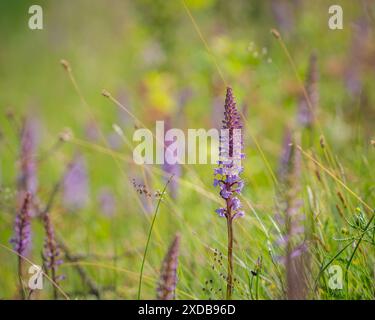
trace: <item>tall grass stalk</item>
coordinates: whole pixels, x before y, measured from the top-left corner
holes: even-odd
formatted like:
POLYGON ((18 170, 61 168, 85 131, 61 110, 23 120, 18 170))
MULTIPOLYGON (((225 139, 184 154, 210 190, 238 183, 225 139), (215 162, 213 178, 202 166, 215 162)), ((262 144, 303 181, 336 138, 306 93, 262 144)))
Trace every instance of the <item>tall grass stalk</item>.
POLYGON ((166 183, 161 193, 157 203, 153 217, 151 223, 148 233, 147 241, 146 244, 142 260, 139 278, 139 284, 138 288, 137 299, 140 300, 141 298, 142 281, 143 277, 144 266, 148 250, 149 245, 151 238, 151 236, 156 219, 159 210, 160 204, 165 194, 167 188, 170 182, 173 178, 173 176, 171 176, 166 183))

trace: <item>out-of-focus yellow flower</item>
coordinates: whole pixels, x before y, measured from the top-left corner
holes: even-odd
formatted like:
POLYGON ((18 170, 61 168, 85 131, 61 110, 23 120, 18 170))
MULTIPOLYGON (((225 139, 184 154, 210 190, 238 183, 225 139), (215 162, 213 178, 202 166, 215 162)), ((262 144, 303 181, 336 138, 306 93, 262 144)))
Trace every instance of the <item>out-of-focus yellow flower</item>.
POLYGON ((156 111, 164 113, 170 113, 174 111, 176 107, 174 96, 174 81, 172 77, 167 73, 150 72, 146 77, 144 82, 146 90, 146 97, 145 97, 147 105, 156 111))
POLYGON ((194 9, 206 9, 211 6, 214 2, 213 0, 185 0, 185 1, 189 8, 194 9))

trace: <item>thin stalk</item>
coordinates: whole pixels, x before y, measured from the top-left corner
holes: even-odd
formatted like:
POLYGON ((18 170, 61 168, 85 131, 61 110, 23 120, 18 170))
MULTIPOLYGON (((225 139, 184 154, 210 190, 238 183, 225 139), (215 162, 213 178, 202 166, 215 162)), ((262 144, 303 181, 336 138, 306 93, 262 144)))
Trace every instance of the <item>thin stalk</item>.
POLYGON ((20 295, 22 300, 25 300, 25 294, 23 286, 22 277, 23 272, 22 263, 22 259, 19 255, 18 257, 18 273, 19 281, 20 291, 20 295))
MULTIPOLYGON (((52 280, 55 282, 57 282, 56 279, 56 275, 55 268, 52 268, 51 273, 52 280)), ((54 300, 57 300, 58 298, 57 288, 55 287, 53 287, 53 294, 54 300)))
POLYGON ((258 300, 259 300, 259 274, 257 274, 256 277, 256 284, 255 299, 258 300))
POLYGON ((141 296, 142 281, 143 275, 144 266, 149 245, 154 224, 156 220, 157 215, 160 205, 162 199, 165 193, 167 187, 173 177, 173 174, 168 180, 163 189, 159 199, 156 206, 153 218, 151 222, 150 228, 148 234, 148 236, 144 252, 141 266, 139 280, 139 284, 137 296, 137 299, 140 300, 141 296))
POLYGON ((227 267, 227 282, 226 299, 231 301, 233 289, 233 227, 230 204, 229 205, 229 200, 227 200, 227 213, 228 211, 227 220, 228 244, 227 261, 228 266, 227 267))
POLYGON ((252 288, 254 276, 252 273, 250 278, 250 275, 248 275, 248 280, 250 299, 253 300, 254 300, 254 298, 252 292, 252 288))

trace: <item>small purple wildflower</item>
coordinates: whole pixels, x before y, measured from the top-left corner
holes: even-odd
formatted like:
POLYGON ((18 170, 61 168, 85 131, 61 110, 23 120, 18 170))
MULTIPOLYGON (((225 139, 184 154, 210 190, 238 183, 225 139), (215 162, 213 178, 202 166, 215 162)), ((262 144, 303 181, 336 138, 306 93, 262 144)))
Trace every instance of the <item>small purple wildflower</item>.
POLYGON ((244 184, 239 174, 244 170, 241 164, 241 160, 244 158, 244 154, 242 153, 243 147, 242 126, 239 113, 238 113, 231 88, 227 87, 223 125, 220 135, 220 145, 219 154, 220 156, 219 167, 214 169, 214 186, 220 186, 220 195, 226 202, 226 207, 219 208, 216 211, 220 217, 225 217, 231 220, 244 215, 244 213, 241 209, 241 205, 240 200, 235 196, 241 194, 244 184))
POLYGON ((23 203, 21 209, 15 218, 14 235, 10 241, 13 245, 14 250, 20 255, 23 256, 27 255, 30 248, 31 242, 31 215, 30 211, 31 199, 31 193, 27 192, 24 198, 23 203))
POLYGON ((165 257, 162 265, 160 277, 157 289, 157 300, 171 300, 175 298, 175 291, 177 283, 177 273, 178 259, 180 243, 180 235, 177 233, 165 257))
MULTIPOLYGON (((64 263, 60 256, 61 255, 59 246, 56 240, 54 228, 51 221, 49 213, 45 213, 43 216, 43 222, 46 235, 45 237, 44 244, 43 255, 42 253, 45 268, 51 272, 51 276, 53 281, 57 283, 64 278, 62 275, 58 276, 57 271, 58 266, 64 263)), ((56 296, 56 291, 55 294, 56 296)))
POLYGON ((70 210, 75 211, 83 208, 87 205, 89 197, 88 175, 85 161, 82 156, 78 155, 74 159, 68 166, 67 171, 64 177, 63 184, 63 203, 66 208, 70 210))

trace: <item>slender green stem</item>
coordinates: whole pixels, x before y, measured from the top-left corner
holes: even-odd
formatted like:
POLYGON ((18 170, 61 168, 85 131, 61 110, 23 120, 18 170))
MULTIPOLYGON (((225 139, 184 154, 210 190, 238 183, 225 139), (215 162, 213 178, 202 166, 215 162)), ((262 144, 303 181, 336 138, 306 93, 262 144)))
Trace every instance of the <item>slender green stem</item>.
MULTIPOLYGON (((54 267, 52 267, 51 273, 51 277, 54 282, 58 282, 56 280, 56 271, 54 267)), ((53 287, 53 294, 54 300, 57 300, 58 299, 58 295, 56 287, 53 287)))
POLYGON ((143 275, 144 266, 149 245, 151 237, 152 232, 157 215, 160 205, 162 199, 165 193, 167 187, 173 177, 173 174, 166 183, 158 200, 157 205, 155 209, 154 215, 152 220, 151 223, 145 248, 142 261, 140 272, 139 280, 139 284, 137 296, 137 299, 140 300, 141 296, 142 281, 143 275))
POLYGON ((249 276, 248 274, 249 290, 251 300, 255 300, 254 299, 252 292, 252 289, 254 276, 252 273, 250 278, 250 274, 249 276))
POLYGON ((231 214, 231 210, 229 202, 229 200, 227 200, 227 225, 228 241, 228 245, 227 260, 228 258, 227 282, 226 299, 231 301, 233 289, 233 223, 232 225, 233 220, 231 214))
POLYGON ((19 280, 20 292, 20 296, 22 300, 25 300, 25 294, 23 286, 22 278, 23 272, 22 263, 22 259, 19 255, 18 260, 18 274, 19 280))

